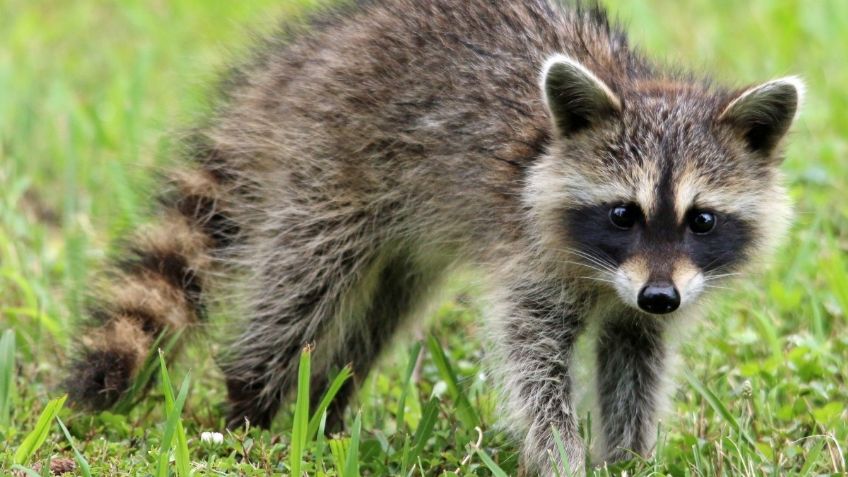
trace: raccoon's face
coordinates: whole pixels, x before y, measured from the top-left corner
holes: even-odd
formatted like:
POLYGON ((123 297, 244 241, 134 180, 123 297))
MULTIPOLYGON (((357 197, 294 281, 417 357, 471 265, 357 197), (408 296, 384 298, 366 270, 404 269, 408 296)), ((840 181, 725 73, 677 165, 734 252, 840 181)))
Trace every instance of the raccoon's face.
POLYGON ((538 222, 542 241, 564 270, 614 290, 624 303, 650 314, 666 314, 697 300, 703 291, 738 273, 747 265, 768 254, 785 230, 790 209, 781 183, 779 143, 793 122, 802 93, 801 84, 796 78, 779 79, 736 93, 711 90, 690 82, 663 81, 619 83, 614 90, 576 61, 559 55, 548 62, 543 72, 542 91, 555 128, 549 153, 534 166, 529 177, 526 198, 538 222))

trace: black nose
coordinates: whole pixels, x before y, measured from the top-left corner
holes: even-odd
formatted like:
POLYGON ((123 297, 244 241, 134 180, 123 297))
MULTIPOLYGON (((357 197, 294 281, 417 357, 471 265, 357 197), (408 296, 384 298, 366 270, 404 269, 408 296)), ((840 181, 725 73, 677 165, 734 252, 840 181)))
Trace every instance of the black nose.
POLYGON ((637 302, 639 307, 644 311, 654 314, 666 314, 674 311, 680 306, 680 296, 677 290, 672 284, 665 282, 659 282, 657 283, 651 283, 645 286, 639 293, 637 302))

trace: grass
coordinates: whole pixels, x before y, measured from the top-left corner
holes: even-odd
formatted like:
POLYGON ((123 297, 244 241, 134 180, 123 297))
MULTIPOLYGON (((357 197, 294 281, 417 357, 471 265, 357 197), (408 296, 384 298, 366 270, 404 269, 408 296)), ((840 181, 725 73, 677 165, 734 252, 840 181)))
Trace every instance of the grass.
MULTIPOLYGON (((77 459, 77 475, 162 475, 160 461, 170 475, 288 475, 297 466, 308 475, 515 475, 517 464, 515 446, 496 426, 495 393, 479 365, 482 347, 474 333, 479 312, 469 280, 455 279, 452 296, 438 308, 432 340, 401 340, 367 381, 347 419, 349 433, 325 439, 322 418, 288 406, 271 430, 224 431, 222 382, 212 358, 219 344, 192 346, 170 371, 179 376, 192 369, 191 390, 158 386, 128 414, 87 415, 59 406, 57 386, 68 345, 78 339, 71 326, 87 287, 87 272, 105 257, 108 242, 143 221, 153 173, 175 155, 171 132, 205 110, 216 72, 249 42, 249 31, 267 29, 271 18, 294 14, 314 3, 304 0, 254 0, 250 2, 46 0, 6 0, 0 4, 0 331, 15 330, 0 340, 0 473, 5 475, 19 459, 26 469, 59 457, 77 459), (221 444, 200 441, 204 430, 225 433, 221 444), (29 434, 45 440, 31 448, 29 434)), ((607 0, 612 9, 628 21, 632 39, 654 55, 744 83, 785 74, 801 74, 809 85, 809 98, 789 148, 785 167, 798 215, 791 236, 768 273, 740 283, 717 299, 695 338, 683 346, 683 374, 661 427, 655 458, 594 470, 596 475, 828 475, 844 473, 848 439, 848 205, 841 191, 848 190, 848 93, 844 45, 848 45, 848 4, 841 0, 758 0, 747 2, 724 0, 607 0)))
POLYGON ((160 387, 165 398, 165 409, 167 418, 163 436, 159 451, 159 463, 157 471, 157 477, 169 477, 170 453, 172 443, 175 451, 176 475, 180 477, 189 477, 189 470, 190 462, 187 439, 181 417, 183 407, 187 398, 190 385, 190 374, 187 373, 180 388, 179 395, 175 398, 163 352, 159 351, 160 374, 160 387), (173 443, 174 434, 176 434, 176 443, 173 443))

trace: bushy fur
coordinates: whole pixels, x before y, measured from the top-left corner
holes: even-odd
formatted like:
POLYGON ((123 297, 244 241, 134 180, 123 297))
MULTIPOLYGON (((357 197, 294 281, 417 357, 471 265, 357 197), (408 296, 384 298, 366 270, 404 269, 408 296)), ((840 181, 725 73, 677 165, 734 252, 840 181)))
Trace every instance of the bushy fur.
MULTIPOLYGON (((683 311, 662 318, 637 311, 629 286, 656 273, 658 265, 680 288, 688 311, 709 276, 739 270, 766 251, 779 234, 761 221, 762 209, 782 223, 788 209, 780 183, 778 141, 788 127, 774 125, 795 112, 790 91, 777 85, 784 98, 744 101, 746 92, 722 88, 688 75, 664 70, 630 49, 625 35, 597 8, 562 7, 546 0, 385 0, 359 3, 341 13, 325 12, 303 26, 288 26, 229 77, 220 108, 189 142, 190 168, 174 176, 172 191, 164 195, 162 219, 132 242, 130 257, 114 267, 114 290, 99 299, 71 382, 75 398, 99 409, 113 404, 131 381, 155 336, 199 322, 209 279, 216 273, 250 315, 224 363, 231 407, 230 422, 267 426, 296 383, 297 356, 305 343, 314 343, 313 388, 319 397, 332 370, 351 362, 358 380, 364 379, 384 345, 453 265, 473 265, 490 278, 492 313, 484 320, 494 345, 492 367, 503 389, 506 419, 523 443, 527 468, 549 472, 553 427, 562 433, 573 469, 583 464, 583 450, 571 397, 570 366, 574 341, 590 321, 599 323, 597 383, 606 459, 652 451, 660 386, 671 351, 663 340, 669 321, 684 320, 683 311), (594 208, 603 208, 622 201, 640 204, 649 224, 656 216, 678 225, 694 202, 727 213, 746 234, 732 249, 711 250, 724 267, 705 266, 674 242, 643 253, 634 245, 621 260, 584 246, 594 208), (774 127, 751 132, 753 123, 774 127)), ((337 400, 331 418, 338 419, 353 388, 348 387, 337 400)))

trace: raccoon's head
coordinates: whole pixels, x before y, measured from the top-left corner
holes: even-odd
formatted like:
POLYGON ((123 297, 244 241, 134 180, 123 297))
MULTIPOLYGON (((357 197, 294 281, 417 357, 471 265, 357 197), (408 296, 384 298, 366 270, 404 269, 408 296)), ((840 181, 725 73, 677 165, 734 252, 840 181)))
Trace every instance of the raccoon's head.
POLYGON ((707 289, 767 255, 786 230, 790 209, 781 181, 779 144, 794 120, 803 92, 802 83, 795 78, 778 79, 740 91, 723 90, 694 81, 671 79, 656 80, 614 79, 605 82, 577 61, 565 56, 555 56, 547 62, 542 73, 542 95, 552 122, 553 138, 547 154, 530 169, 526 199, 535 216, 542 243, 562 268, 615 291, 624 303, 650 314, 667 314, 696 300, 707 289))

